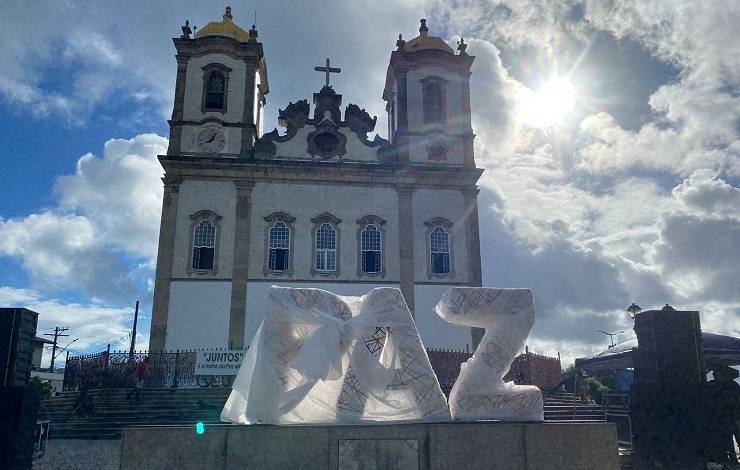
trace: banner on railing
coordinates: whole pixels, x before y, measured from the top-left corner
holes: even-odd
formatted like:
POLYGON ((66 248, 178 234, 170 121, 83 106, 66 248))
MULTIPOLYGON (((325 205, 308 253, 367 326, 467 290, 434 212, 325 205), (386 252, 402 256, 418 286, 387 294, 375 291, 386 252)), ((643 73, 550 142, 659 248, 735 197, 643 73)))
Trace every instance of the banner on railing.
POLYGON ((218 351, 198 351, 196 356, 195 371, 195 375, 236 375, 239 370, 242 361, 246 353, 246 350, 222 350, 218 351))

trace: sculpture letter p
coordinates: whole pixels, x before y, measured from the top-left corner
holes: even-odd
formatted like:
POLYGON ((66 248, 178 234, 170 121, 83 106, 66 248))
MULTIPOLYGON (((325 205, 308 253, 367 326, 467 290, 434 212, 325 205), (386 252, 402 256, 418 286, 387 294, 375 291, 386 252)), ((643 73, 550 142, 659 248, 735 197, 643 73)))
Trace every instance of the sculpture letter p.
POLYGON ((461 365, 460 373, 450 393, 449 406, 453 420, 478 420, 485 419, 508 420, 543 420, 543 400, 541 392, 535 385, 516 385, 512 382, 504 383, 503 378, 508 371, 515 357, 522 349, 534 321, 533 297, 530 289, 466 288, 450 288, 435 307, 435 312, 445 320, 455 325, 485 328, 485 334, 471 358, 461 365))

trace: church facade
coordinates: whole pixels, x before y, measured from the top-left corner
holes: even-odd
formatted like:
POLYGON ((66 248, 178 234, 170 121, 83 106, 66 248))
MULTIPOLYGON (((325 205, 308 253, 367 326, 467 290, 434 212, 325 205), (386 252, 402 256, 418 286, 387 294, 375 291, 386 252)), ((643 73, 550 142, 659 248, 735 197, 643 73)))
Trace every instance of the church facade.
POLYGON ((362 295, 375 286, 399 286, 414 317, 425 346, 435 348, 462 348, 476 342, 469 331, 445 323, 432 310, 449 286, 481 286, 481 268, 476 183, 483 171, 475 167, 470 110, 469 77, 474 57, 468 55, 462 39, 456 52, 441 39, 430 35, 423 19, 419 36, 405 42, 400 36, 391 55, 382 97, 386 104, 389 139, 367 136, 376 129, 377 120, 356 104, 345 104, 329 82, 329 74, 338 70, 325 63, 326 83, 312 98, 292 102, 279 111, 279 122, 286 130, 263 133, 261 121, 269 86, 265 56, 255 28, 246 31, 235 24, 228 6, 222 20, 201 28, 193 38, 188 24, 176 40, 177 80, 168 152, 159 158, 164 170, 164 192, 149 350, 166 350, 248 346, 262 320, 269 286, 314 287, 345 295, 362 295))

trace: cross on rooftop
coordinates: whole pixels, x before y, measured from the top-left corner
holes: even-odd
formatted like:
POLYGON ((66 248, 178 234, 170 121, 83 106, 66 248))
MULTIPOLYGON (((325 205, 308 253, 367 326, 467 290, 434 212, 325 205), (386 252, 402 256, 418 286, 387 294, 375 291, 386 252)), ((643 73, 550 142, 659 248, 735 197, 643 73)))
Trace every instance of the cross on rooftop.
POLYGON ((326 86, 329 86, 330 73, 339 73, 341 72, 341 68, 336 68, 330 67, 330 62, 329 58, 327 58, 325 67, 315 66, 314 71, 325 72, 326 78, 326 86))

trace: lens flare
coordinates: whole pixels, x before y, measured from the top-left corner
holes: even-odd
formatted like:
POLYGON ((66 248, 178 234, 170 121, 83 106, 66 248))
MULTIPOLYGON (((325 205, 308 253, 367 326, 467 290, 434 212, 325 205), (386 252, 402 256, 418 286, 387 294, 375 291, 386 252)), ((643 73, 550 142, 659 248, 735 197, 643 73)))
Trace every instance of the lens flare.
POLYGON ((561 125, 574 107, 575 99, 575 92, 568 79, 563 77, 554 76, 536 91, 526 88, 522 91, 519 102, 519 112, 521 121, 528 125, 541 128, 561 125))

